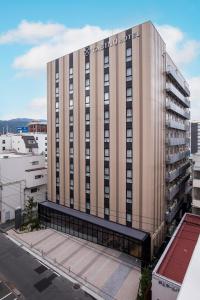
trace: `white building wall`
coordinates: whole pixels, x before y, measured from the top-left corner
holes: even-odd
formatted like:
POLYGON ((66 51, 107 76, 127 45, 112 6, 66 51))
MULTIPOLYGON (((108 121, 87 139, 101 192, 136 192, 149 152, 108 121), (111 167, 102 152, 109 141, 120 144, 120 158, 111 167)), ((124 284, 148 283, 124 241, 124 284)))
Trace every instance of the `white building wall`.
POLYGON ((29 133, 29 135, 33 135, 35 137, 36 141, 38 144, 38 154, 40 154, 44 153, 45 154, 45 158, 47 161, 47 133, 29 133))
POLYGON ((44 155, 31 155, 33 154, 25 155, 7 154, 5 155, 0 155, 0 200, 1 222, 4 222, 8 219, 13 219, 15 214, 15 209, 19 207, 24 209, 25 201, 29 196, 33 196, 36 201, 43 201, 46 199, 47 181, 47 170, 45 167, 45 160, 44 155), (2 158, 7 157, 9 158, 2 158))
POLYGON ((180 289, 180 285, 177 284, 162 278, 162 276, 158 276, 154 274, 153 273, 152 280, 152 300, 176 300, 180 289))

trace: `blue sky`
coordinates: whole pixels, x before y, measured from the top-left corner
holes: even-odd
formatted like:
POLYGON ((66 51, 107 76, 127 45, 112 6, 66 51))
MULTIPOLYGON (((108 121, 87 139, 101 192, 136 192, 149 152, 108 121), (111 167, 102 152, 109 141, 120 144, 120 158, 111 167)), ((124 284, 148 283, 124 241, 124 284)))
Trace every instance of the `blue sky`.
POLYGON ((118 30, 124 29, 145 21, 150 20, 155 24, 166 42, 171 56, 180 67, 183 73, 190 83, 192 94, 192 119, 200 119, 200 20, 199 16, 200 8, 200 2, 196 0, 186 1, 144 1, 140 0, 134 1, 109 0, 105 1, 77 0, 72 1, 62 0, 53 1, 41 0, 26 0, 5 1, 1 0, 0 21, 0 89, 1 93, 0 100, 1 106, 0 119, 7 119, 17 117, 44 118, 46 107, 46 74, 45 65, 47 61, 84 45, 106 36, 118 30))

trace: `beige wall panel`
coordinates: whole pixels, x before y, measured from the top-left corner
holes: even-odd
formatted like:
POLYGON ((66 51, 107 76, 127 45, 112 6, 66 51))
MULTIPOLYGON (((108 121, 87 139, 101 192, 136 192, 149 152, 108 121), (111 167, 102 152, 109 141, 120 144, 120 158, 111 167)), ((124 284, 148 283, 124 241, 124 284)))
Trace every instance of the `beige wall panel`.
MULTIPOLYGON (((126 72, 126 64, 125 59, 126 47, 126 43, 120 43, 116 50, 117 50, 117 83, 116 90, 117 88, 116 107, 116 114, 117 120, 116 129, 117 133, 116 148, 117 152, 116 169, 116 173, 117 179, 116 187, 117 213, 116 211, 117 217, 117 221, 122 224, 126 224, 126 126, 121 126, 122 124, 126 124, 126 72)), ((118 34, 118 40, 125 38, 125 32, 118 34)))
POLYGON ((48 119, 47 126, 47 134, 48 150, 48 154, 47 158, 48 162, 48 199, 51 200, 52 200, 52 157, 52 124, 51 120, 52 112, 52 107, 51 103, 52 91, 51 92, 52 86, 52 62, 49 62, 47 65, 47 121, 48 119))
POLYGON ((80 133, 80 127, 79 122, 80 118, 79 116, 80 112, 79 101, 79 55, 78 51, 77 51, 73 53, 73 89, 74 109, 74 207, 75 209, 79 209, 80 203, 79 204, 80 198, 80 192, 79 188, 80 180, 80 163, 79 159, 80 133))
POLYGON ((65 155, 64 166, 65 170, 64 174, 65 174, 64 180, 65 188, 65 205, 69 207, 70 205, 70 190, 69 183, 70 179, 69 174, 70 167, 69 148, 69 83, 68 85, 69 79, 69 56, 65 55, 67 56, 64 56, 64 62, 63 60, 64 65, 64 69, 63 67, 64 73, 64 77, 65 81, 64 88, 64 104, 63 108, 65 113, 64 120, 64 136, 65 146, 64 151, 65 155))
POLYGON ((65 134, 64 136, 65 129, 64 131, 64 81, 65 77, 63 76, 64 74, 64 69, 63 58, 62 56, 59 60, 59 95, 60 93, 59 102, 59 122, 60 126, 59 131, 59 137, 60 157, 60 161, 62 162, 60 165, 60 204, 63 205, 65 204, 64 197, 64 187, 65 183, 64 164, 65 163, 64 156, 64 147, 65 143, 64 138, 65 134))
POLYGON ((103 56, 104 52, 100 50, 97 54, 97 90, 98 92, 96 100, 97 102, 97 171, 98 193, 97 198, 98 206, 98 216, 103 218, 104 216, 104 77, 103 56))
POLYGON ((86 207, 85 192, 85 177, 86 179, 85 172, 85 56, 83 48, 79 53, 80 57, 80 79, 79 77, 80 83, 79 87, 80 89, 80 210, 85 212, 86 207))
POLYGON ((55 133, 56 129, 55 106, 55 62, 56 61, 52 62, 52 75, 51 73, 52 79, 52 94, 51 101, 52 123, 52 162, 52 201, 55 201, 56 203, 56 159, 55 161, 56 153, 56 142, 55 133))
POLYGON ((97 81, 97 75, 98 71, 96 68, 97 53, 93 54, 90 55, 90 213, 94 215, 98 214, 97 213, 97 201, 96 203, 97 195, 97 178, 96 174, 97 170, 96 171, 97 149, 97 134, 96 136, 97 128, 97 118, 98 112, 96 108, 97 108, 97 91, 96 87, 97 81))

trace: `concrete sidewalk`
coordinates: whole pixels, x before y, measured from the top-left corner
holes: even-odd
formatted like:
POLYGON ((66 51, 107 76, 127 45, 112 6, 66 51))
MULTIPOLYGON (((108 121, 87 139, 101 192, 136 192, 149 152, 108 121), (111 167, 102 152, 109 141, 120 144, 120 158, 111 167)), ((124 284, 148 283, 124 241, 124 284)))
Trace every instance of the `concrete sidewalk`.
POLYGON ((129 256, 115 250, 111 249, 65 234, 56 231, 52 229, 43 230, 27 233, 18 234, 13 230, 8 231, 8 235, 27 247, 32 251, 41 256, 41 258, 51 263, 60 270, 64 272, 76 281, 80 283, 82 287, 86 287, 104 299, 109 300, 113 299, 124 300, 136 300, 139 283, 140 273, 140 269, 135 266, 135 261, 129 256))

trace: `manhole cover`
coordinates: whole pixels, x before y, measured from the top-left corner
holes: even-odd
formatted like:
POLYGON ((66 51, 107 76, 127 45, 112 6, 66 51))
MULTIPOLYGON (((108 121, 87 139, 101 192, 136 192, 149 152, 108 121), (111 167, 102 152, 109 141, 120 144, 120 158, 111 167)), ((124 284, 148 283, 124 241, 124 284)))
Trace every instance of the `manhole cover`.
POLYGON ((80 284, 76 283, 74 283, 73 286, 74 289, 80 289, 80 284))

